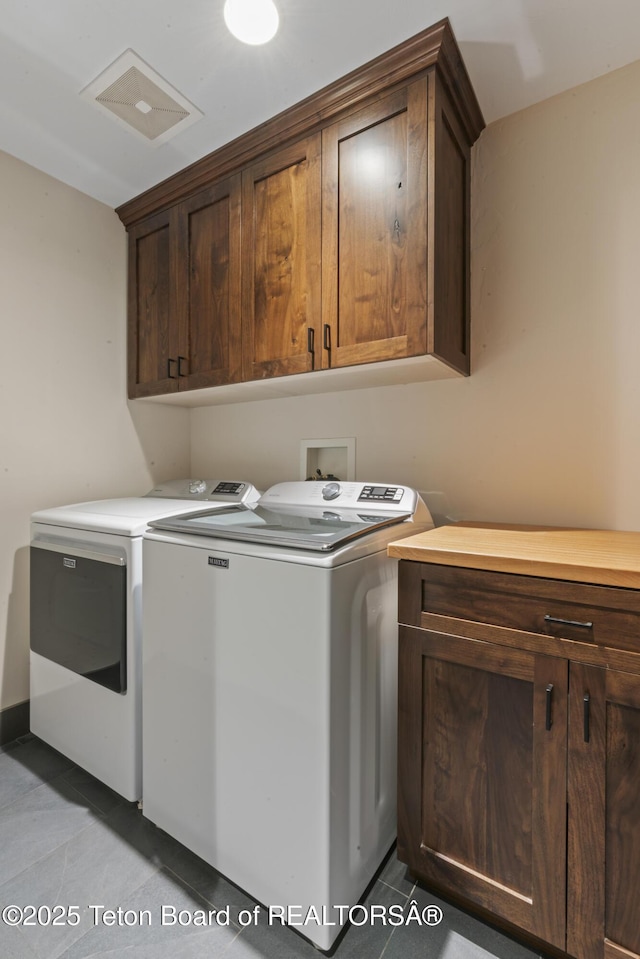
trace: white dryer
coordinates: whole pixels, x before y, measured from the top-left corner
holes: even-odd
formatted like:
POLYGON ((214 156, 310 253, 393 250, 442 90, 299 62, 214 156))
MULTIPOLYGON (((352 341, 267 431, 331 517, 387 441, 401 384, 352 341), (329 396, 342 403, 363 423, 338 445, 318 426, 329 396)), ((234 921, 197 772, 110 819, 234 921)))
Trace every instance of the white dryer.
POLYGON ((141 718, 142 534, 148 522, 164 515, 200 510, 206 504, 210 507, 256 501, 259 494, 249 482, 210 480, 177 480, 160 485, 144 496, 82 503, 38 511, 33 514, 30 556, 30 730, 130 801, 141 799, 141 718))
POLYGON ((268 490, 257 504, 154 521, 144 537, 143 814, 198 854, 257 900, 297 926, 299 931, 322 949, 329 949, 391 846, 396 834, 397 562, 386 555, 387 542, 402 535, 398 524, 406 524, 406 535, 434 526, 426 506, 413 489, 385 484, 296 482, 279 484, 268 490))

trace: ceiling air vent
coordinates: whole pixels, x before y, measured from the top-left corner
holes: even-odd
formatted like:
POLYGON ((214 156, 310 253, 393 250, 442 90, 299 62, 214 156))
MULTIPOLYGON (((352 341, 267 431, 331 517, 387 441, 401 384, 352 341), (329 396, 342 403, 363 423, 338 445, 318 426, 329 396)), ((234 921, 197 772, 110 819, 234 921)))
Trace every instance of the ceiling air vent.
POLYGON ((133 130, 155 145, 165 142, 201 118, 203 114, 191 103, 154 71, 131 50, 127 50, 80 93, 82 97, 96 104, 133 130))

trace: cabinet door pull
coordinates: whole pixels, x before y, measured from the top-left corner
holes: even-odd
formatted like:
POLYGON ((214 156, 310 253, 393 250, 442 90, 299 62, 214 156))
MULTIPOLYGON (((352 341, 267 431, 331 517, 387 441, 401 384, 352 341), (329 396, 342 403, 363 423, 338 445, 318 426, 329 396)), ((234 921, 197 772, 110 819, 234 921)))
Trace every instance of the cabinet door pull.
POLYGON ((584 742, 587 743, 590 741, 590 697, 589 693, 585 693, 583 700, 583 710, 584 732, 584 742))
POLYGON ((315 332, 314 328, 310 327, 308 329, 308 352, 313 355, 315 351, 315 332))
POLYGON ((544 618, 545 622, 550 623, 584 628, 589 629, 593 629, 593 622, 589 621, 584 622, 555 617, 546 614, 544 618))
POLYGON ((172 364, 176 364, 177 362, 174 358, 169 358, 167 362, 167 378, 177 378, 172 372, 172 364))
POLYGON ((323 331, 323 345, 325 350, 330 351, 331 349, 331 329, 329 324, 324 324, 323 331))
POLYGON ((183 372, 182 365, 183 363, 187 364, 187 358, 183 356, 178 356, 178 376, 181 377, 189 375, 187 372, 183 372))
POLYGON ((546 719, 545 726, 546 730, 550 730, 552 726, 552 708, 553 684, 548 684, 546 688, 546 719))

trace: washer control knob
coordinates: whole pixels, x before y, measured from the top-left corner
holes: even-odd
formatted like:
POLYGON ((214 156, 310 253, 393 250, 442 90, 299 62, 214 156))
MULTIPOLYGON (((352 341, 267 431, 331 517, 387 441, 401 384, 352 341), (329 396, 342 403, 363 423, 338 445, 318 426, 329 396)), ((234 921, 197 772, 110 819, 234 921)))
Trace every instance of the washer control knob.
POLYGON ((324 500, 334 500, 339 496, 341 492, 341 488, 339 483, 335 482, 330 482, 323 487, 322 491, 322 495, 324 500))
POLYGON ((206 488, 206 484, 204 480, 197 479, 189 481, 189 494, 199 494, 205 492, 206 488))

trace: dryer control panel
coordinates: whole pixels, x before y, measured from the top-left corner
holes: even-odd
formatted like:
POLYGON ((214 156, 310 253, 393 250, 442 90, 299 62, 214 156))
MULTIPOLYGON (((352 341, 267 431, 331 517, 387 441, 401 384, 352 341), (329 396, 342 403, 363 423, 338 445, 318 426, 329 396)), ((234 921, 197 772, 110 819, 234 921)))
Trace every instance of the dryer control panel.
POLYGON ((154 498, 187 499, 197 501, 221 501, 228 503, 254 501, 258 498, 258 493, 247 482, 212 479, 201 479, 195 478, 174 480, 159 484, 147 493, 145 497, 154 498))

